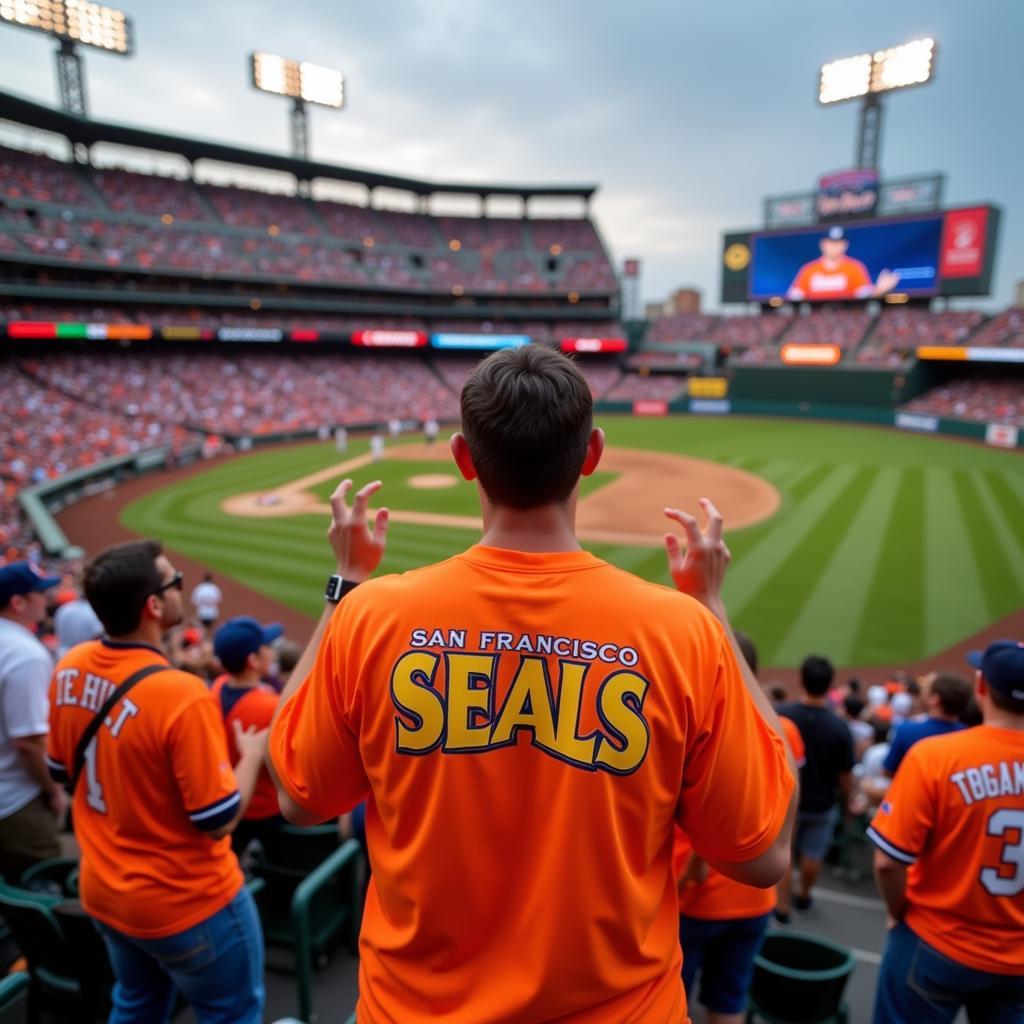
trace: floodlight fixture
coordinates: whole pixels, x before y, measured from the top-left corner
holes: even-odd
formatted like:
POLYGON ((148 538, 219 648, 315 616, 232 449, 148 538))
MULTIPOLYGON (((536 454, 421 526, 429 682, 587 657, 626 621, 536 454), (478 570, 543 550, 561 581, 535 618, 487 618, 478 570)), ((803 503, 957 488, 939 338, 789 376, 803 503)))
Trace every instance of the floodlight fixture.
POLYGON ((299 61, 264 52, 253 52, 250 59, 251 82, 257 90, 291 98, 294 104, 291 118, 293 155, 304 159, 308 157, 309 147, 308 119, 305 104, 309 103, 339 109, 344 106, 345 94, 344 77, 340 71, 303 61, 299 61))
POLYGON ((131 54, 133 42, 131 21, 123 11, 84 0, 0 0, 0 21, 112 53, 126 56, 131 54))
POLYGON ((881 97, 884 93, 926 83, 933 77, 936 48, 935 39, 923 38, 885 49, 841 59, 822 65, 820 69, 818 100, 823 106, 860 98, 862 102, 856 157, 856 167, 878 169, 881 135, 882 111, 881 97))
POLYGON ((865 53, 824 64, 820 69, 819 84, 819 102, 825 105, 926 83, 933 75, 936 46, 934 39, 924 38, 872 53, 865 53))
POLYGON ((58 81, 63 109, 83 117, 87 113, 83 67, 76 47, 82 45, 116 55, 129 56, 133 53, 134 43, 131 19, 123 11, 85 0, 0 0, 0 22, 49 35, 60 43, 56 55, 58 81))

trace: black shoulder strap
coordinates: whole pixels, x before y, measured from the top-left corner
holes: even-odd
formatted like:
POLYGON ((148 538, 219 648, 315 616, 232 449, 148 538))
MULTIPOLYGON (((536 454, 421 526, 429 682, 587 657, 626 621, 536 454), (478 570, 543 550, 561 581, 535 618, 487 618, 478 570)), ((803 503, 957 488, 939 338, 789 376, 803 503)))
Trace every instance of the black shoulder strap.
POLYGON ((152 674, 171 669, 170 665, 149 665, 140 669, 121 683, 109 697, 90 722, 80 738, 75 750, 68 788, 68 792, 73 796, 78 779, 84 766, 87 748, 110 713, 119 701, 138 683, 152 674))

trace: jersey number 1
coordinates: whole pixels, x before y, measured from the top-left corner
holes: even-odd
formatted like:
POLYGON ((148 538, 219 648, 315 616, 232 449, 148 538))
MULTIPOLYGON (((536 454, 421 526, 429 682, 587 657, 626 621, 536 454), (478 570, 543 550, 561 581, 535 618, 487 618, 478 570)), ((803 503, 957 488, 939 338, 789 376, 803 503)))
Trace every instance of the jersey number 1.
POLYGON ((97 751, 97 737, 94 736, 85 749, 86 775, 87 788, 86 801, 89 807, 100 813, 107 814, 107 806, 104 799, 102 787, 99 782, 97 775, 96 755, 97 751))
POLYGON ((990 836, 1001 837, 1013 829, 1019 834, 1016 842, 1007 841, 1003 848, 1001 862, 1004 866, 1015 868, 1014 874, 1008 877, 1000 874, 999 868, 986 867, 981 870, 980 882, 991 895, 999 897, 1015 897, 1024 891, 1024 810, 1004 809, 993 812, 988 821, 987 831, 990 836))

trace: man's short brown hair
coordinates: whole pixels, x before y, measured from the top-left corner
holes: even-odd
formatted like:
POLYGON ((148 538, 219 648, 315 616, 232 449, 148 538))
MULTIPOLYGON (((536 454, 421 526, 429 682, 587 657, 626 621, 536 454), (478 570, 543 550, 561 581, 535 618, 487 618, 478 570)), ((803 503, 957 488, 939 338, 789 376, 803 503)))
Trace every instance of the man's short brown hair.
POLYGON ((937 697, 943 714, 951 718, 959 718, 971 701, 973 694, 973 686, 965 679, 958 675, 947 673, 937 673, 929 685, 929 692, 937 697))
POLYGON ((497 352, 475 366, 461 392, 462 429, 481 485, 488 498, 498 506, 524 510, 567 501, 580 477, 592 428, 593 403, 589 385, 573 361, 554 350, 532 345, 497 352))

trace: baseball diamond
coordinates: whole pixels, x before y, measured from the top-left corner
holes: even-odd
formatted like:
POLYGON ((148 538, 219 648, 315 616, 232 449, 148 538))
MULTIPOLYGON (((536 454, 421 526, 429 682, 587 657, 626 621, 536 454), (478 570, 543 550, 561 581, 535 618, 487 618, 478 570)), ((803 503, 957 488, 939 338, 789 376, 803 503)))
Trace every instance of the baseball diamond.
MULTIPOLYGON (((1017 610, 1024 602, 1024 468, 1018 455, 960 442, 871 428, 757 419, 637 418, 602 417, 612 449, 609 460, 582 491, 581 526, 589 505, 619 493, 618 541, 599 536, 584 543, 597 554, 652 581, 669 582, 658 530, 636 526, 642 516, 652 525, 673 493, 684 505, 704 489, 717 501, 719 483, 754 480, 748 494, 763 503, 755 514, 724 499, 734 560, 725 591, 739 626, 758 638, 767 665, 795 666, 810 648, 831 651, 837 663, 849 666, 905 665, 931 657, 1017 610), (629 458, 622 449, 678 459, 651 490, 648 481, 629 485, 629 458), (715 464, 715 476, 686 482, 683 467, 715 464)), ((121 522, 134 533, 159 535, 172 548, 302 614, 315 613, 322 567, 323 502, 338 476, 338 456, 328 443, 259 451, 191 474, 169 487, 158 484, 121 511, 121 522), (257 505, 255 495, 279 495, 281 502, 257 505)), ((476 539, 471 486, 424 491, 407 486, 409 476, 435 470, 447 450, 405 445, 389 448, 384 462, 370 464, 365 440, 353 440, 347 470, 357 485, 378 477, 385 482, 380 501, 397 511, 383 571, 402 571, 451 555, 476 539)))

